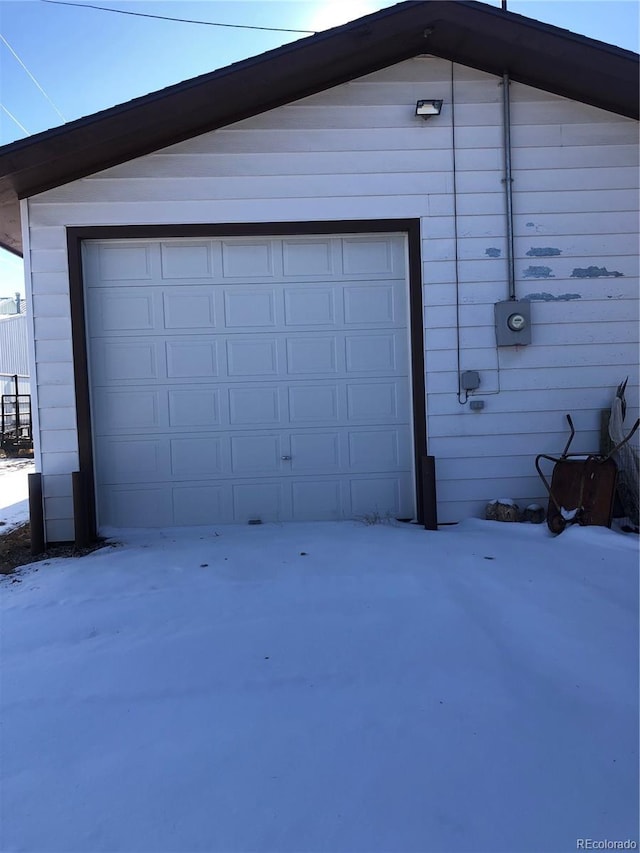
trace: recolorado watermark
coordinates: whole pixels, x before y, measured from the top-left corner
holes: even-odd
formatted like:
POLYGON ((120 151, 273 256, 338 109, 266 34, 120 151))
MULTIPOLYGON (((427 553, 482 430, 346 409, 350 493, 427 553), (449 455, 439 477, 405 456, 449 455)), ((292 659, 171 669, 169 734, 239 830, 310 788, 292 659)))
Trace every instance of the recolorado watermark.
POLYGON ((581 850, 638 850, 638 842, 630 839, 622 840, 617 840, 582 838, 576 839, 576 849, 581 850))

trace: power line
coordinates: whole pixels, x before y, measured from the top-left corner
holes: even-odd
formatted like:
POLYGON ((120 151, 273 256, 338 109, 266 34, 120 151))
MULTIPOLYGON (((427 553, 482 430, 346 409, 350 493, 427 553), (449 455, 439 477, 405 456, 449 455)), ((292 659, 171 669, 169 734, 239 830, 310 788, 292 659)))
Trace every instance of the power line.
POLYGON ((28 137, 30 134, 29 132, 19 121, 1 102, 0 107, 16 124, 28 137))
POLYGON ((27 67, 25 64, 12 47, 4 36, 0 33, 0 39, 5 45, 27 74, 32 81, 62 119, 62 120, 66 122, 66 118, 57 107, 50 97, 27 67))
POLYGON ((87 8, 102 11, 147 18, 177 22, 218 27, 279 32, 314 35, 317 31, 246 25, 242 25, 186 19, 122 10, 103 7, 91 4, 77 2, 67 2, 67 0, 40 0, 43 2, 58 5, 63 5, 87 8))

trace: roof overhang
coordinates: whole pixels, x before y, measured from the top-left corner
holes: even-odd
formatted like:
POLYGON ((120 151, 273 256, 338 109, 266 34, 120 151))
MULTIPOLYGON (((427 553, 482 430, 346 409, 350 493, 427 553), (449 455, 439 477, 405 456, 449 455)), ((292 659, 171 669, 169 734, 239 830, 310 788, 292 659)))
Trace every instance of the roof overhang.
POLYGON ((0 245, 20 255, 21 251, 19 200, 348 81, 420 54, 434 55, 498 75, 508 72, 513 80, 635 119, 639 116, 638 55, 474 0, 412 0, 304 39, 0 148, 0 245))

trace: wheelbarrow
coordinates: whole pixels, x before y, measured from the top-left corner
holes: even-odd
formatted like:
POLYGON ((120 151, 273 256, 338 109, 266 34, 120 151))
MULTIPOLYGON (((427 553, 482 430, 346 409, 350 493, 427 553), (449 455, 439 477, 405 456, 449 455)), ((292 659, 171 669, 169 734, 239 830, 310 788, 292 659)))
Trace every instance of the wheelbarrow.
POLYGON ((555 534, 560 534, 569 524, 611 526, 618 473, 618 467, 612 455, 631 439, 640 426, 639 418, 627 436, 607 454, 570 454, 569 449, 576 433, 571 417, 568 413, 566 417, 570 430, 570 436, 560 457, 541 454, 536 457, 535 464, 539 475, 549 495, 549 500, 546 519, 549 529, 555 534), (550 482, 541 469, 541 459, 553 463, 550 482))

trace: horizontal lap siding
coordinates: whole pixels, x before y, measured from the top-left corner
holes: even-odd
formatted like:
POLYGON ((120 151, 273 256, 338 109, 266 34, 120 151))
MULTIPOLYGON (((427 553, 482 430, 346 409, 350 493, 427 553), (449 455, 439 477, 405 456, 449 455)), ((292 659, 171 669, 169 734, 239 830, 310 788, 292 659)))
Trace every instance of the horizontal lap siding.
POLYGON ((636 123, 520 84, 512 84, 515 263, 518 296, 532 298, 533 345, 520 350, 496 349, 492 304, 507 297, 507 277, 501 117, 502 81, 464 66, 455 66, 457 253, 454 238, 450 63, 421 57, 37 196, 29 201, 30 232, 45 494, 50 538, 72 536, 70 473, 77 465, 65 226, 401 218, 418 217, 422 222, 423 288, 429 451, 437 457, 441 521, 482 513, 485 501, 503 495, 525 502, 544 498, 532 464, 536 452, 558 452, 565 443, 565 411, 576 414, 576 450, 597 450, 599 410, 609 405, 614 386, 629 373, 634 384, 628 391, 629 419, 637 413, 637 164, 636 123), (485 411, 478 415, 457 402, 456 276, 458 280, 461 369, 480 370, 485 411), (441 117, 425 122, 414 118, 415 100, 437 96, 445 101, 441 117))
POLYGON ((463 510, 481 512, 484 498, 506 496, 524 504, 544 498, 532 464, 536 453, 560 453, 567 436, 565 414, 572 411, 578 432, 573 449, 581 453, 599 450, 600 409, 609 407, 614 386, 629 374, 635 386, 628 391, 630 424, 638 414, 637 379, 638 348, 637 159, 634 125, 585 107, 548 96, 538 103, 527 99, 522 87, 512 85, 514 242, 517 296, 532 299, 532 345, 522 349, 494 347, 493 302, 507 298, 506 236, 489 170, 459 173, 457 187, 467 191, 460 205, 458 261, 455 265, 455 242, 443 235, 432 245, 425 227, 425 321, 430 450, 436 455, 441 513, 446 520, 463 510), (476 396, 485 401, 485 410, 479 415, 458 404, 455 337, 450 334, 456 315, 455 299, 446 299, 453 291, 438 285, 430 301, 428 279, 436 263, 442 284, 459 277, 461 368, 480 370, 482 384, 476 396))

